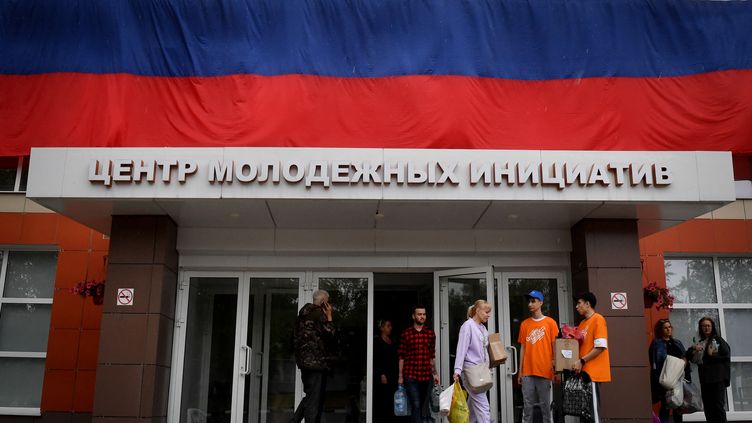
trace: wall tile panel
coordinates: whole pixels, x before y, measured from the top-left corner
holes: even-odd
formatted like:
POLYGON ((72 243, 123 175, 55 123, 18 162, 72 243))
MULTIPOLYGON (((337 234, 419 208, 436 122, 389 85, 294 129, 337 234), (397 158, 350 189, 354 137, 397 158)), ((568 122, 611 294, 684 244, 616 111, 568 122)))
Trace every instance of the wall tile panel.
POLYGON ((104 313, 102 321, 98 363, 121 364, 142 363, 144 358, 147 332, 147 314, 124 314, 104 313))
POLYGON ((20 242, 22 229, 23 218, 23 214, 19 213, 0 213, 0 244, 16 244, 20 242))
POLYGON ((87 330, 85 329, 80 331, 77 366, 78 370, 96 370, 98 355, 100 334, 99 330, 87 330))
POLYGON ((89 298, 85 299, 80 296, 70 292, 68 288, 56 289, 54 293, 51 315, 51 327, 60 329, 65 328, 78 330, 82 324, 83 302, 92 300, 89 298))
POLYGON ((79 337, 80 333, 78 329, 57 329, 53 328, 50 332, 48 340, 48 344, 46 364, 46 368, 49 372, 50 369, 57 370, 61 369, 70 370, 75 370, 77 361, 79 342, 79 337))
POLYGON ((73 408, 75 412, 91 412, 93 408, 93 403, 96 378, 96 372, 93 370, 79 370, 76 375, 73 402, 73 408))
POLYGON ((143 365, 100 365, 97 369, 97 379, 95 385, 95 400, 93 410, 94 417, 104 416, 117 417, 135 417, 139 415, 140 399, 143 369, 143 365))
POLYGON ((75 370, 48 370, 45 374, 42 396, 41 407, 42 411, 72 411, 72 405, 74 386, 75 374, 75 370))
POLYGON ((60 251, 58 257, 58 261, 55 286, 58 288, 72 288, 76 283, 85 279, 87 275, 87 270, 89 259, 89 253, 86 251, 60 251))
POLYGON ((725 252, 742 252, 749 251, 749 245, 750 241, 746 230, 746 221, 742 220, 713 220, 713 226, 715 245, 714 251, 725 252))
POLYGON ((713 231, 713 227, 714 221, 710 220, 692 220, 679 225, 679 241, 677 246, 666 245, 665 247, 667 252, 671 252, 673 247, 675 252, 710 252, 715 251, 715 237, 713 231))
POLYGON ((59 219, 57 240, 62 250, 73 250, 84 251, 89 250, 91 242, 92 230, 66 217, 60 216, 59 219))

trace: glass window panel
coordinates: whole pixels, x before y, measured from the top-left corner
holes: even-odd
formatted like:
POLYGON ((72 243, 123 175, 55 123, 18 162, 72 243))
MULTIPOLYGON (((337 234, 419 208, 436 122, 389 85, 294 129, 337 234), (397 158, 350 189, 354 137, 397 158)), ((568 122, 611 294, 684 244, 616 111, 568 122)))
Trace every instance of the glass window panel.
POLYGON ((752 258, 722 258, 718 260, 719 265, 720 281, 723 303, 752 303, 752 258))
POLYGON ((0 373, 3 381, 13 381, 13 383, 0 383, 0 407, 29 407, 40 408, 42 387, 44 374, 45 360, 36 358, 0 358, 0 373))
POLYGON ((29 164, 30 157, 28 156, 27 156, 23 158, 23 162, 21 174, 21 178, 19 186, 19 191, 26 191, 27 187, 28 180, 29 164))
POLYGON ((15 187, 15 183, 18 163, 18 157, 0 157, 0 191, 14 191, 15 187))
POLYGON ((706 258, 694 258, 690 259, 666 259, 664 263, 665 269, 667 287, 675 298, 675 303, 679 304, 694 303, 713 303, 717 302, 717 298, 714 279, 713 263, 712 259, 706 258))
POLYGON ((293 332, 298 311, 299 278, 251 278, 251 290, 248 319, 247 343, 253 350, 253 358, 251 364, 253 377, 245 377, 245 392, 247 396, 244 403, 243 422, 252 423, 265 421, 270 422, 287 422, 292 419, 295 406, 296 369, 293 332))
POLYGON ((51 312, 51 304, 11 304, 5 303, 0 310, 0 351, 46 352, 51 312))
POLYGON ((368 285, 368 278, 333 277, 333 278, 319 278, 319 288, 328 291, 333 312, 333 322, 338 334, 336 340, 335 362, 333 364, 333 370, 327 380, 327 388, 322 421, 337 422, 365 423, 366 419, 365 401, 366 387, 368 285))
POLYGON ((752 337, 750 337, 750 327, 752 327, 752 309, 727 309, 724 311, 725 319, 725 332, 721 334, 723 338, 727 340, 731 348, 732 355, 737 356, 752 356, 752 337))
POLYGON ((10 251, 8 261, 4 293, 4 297, 9 298, 52 298, 53 294, 57 260, 57 252, 39 251, 10 251))
POLYGON ((731 363, 731 381, 732 397, 735 411, 752 411, 752 363, 746 362, 748 363, 731 363))
POLYGON ((698 338, 697 330, 699 321, 702 317, 707 316, 711 317, 718 325, 718 309, 673 309, 670 313, 670 318, 673 328, 673 336, 680 341, 688 348, 693 342, 693 340, 698 338))
MULTIPOLYGON (((467 313, 468 309, 476 300, 481 299, 487 300, 487 282, 485 273, 476 274, 444 277, 441 278, 442 283, 446 281, 448 294, 449 360, 450 366, 453 366, 456 355, 456 348, 458 341, 460 328, 467 319, 467 313)), ((449 368, 443 369, 443 371, 451 373, 449 368)))

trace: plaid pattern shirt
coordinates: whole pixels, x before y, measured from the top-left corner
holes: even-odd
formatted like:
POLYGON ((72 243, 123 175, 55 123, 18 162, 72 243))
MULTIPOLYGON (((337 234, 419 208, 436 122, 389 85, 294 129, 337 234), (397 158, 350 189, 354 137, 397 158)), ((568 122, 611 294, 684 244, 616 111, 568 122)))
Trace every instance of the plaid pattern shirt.
POLYGON ((403 378, 419 381, 433 380, 433 369, 431 365, 431 360, 435 358, 435 343, 436 337, 434 331, 425 327, 420 331, 415 330, 414 326, 411 326, 402 331, 398 352, 399 358, 404 361, 403 368, 403 378))

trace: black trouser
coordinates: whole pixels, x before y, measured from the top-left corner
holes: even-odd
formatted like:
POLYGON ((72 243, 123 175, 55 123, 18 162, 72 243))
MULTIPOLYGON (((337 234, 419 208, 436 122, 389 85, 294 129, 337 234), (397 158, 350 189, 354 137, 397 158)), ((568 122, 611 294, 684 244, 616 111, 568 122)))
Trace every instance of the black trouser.
POLYGON ((394 395, 397 388, 396 379, 395 375, 393 383, 381 384, 380 375, 373 374, 376 380, 373 399, 373 422, 378 422, 391 423, 395 421, 394 408, 394 395))
POLYGON ((301 369, 301 375, 305 396, 301 401, 296 410, 292 422, 299 423, 304 419, 306 423, 320 423, 325 398, 326 382, 327 376, 325 370, 313 370, 301 369))
POLYGON ((701 383, 701 391, 705 416, 707 422, 719 423, 723 423, 727 422, 725 409, 726 397, 726 385, 722 382, 717 382, 713 383, 701 383))

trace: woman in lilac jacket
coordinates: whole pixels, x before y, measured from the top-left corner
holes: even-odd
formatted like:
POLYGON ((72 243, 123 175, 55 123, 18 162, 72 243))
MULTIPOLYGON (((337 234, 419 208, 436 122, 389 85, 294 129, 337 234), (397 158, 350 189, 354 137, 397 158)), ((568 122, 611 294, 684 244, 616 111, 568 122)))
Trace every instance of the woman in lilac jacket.
MULTIPOLYGON (((484 324, 488 321, 492 306, 484 300, 478 300, 468 309, 468 318, 460 329, 454 368, 454 380, 458 381, 464 368, 482 363, 489 363, 487 350, 488 342, 488 331, 484 324)), ((486 393, 474 394, 468 390, 468 402, 470 414, 470 423, 490 423, 490 410, 488 398, 486 393)))

